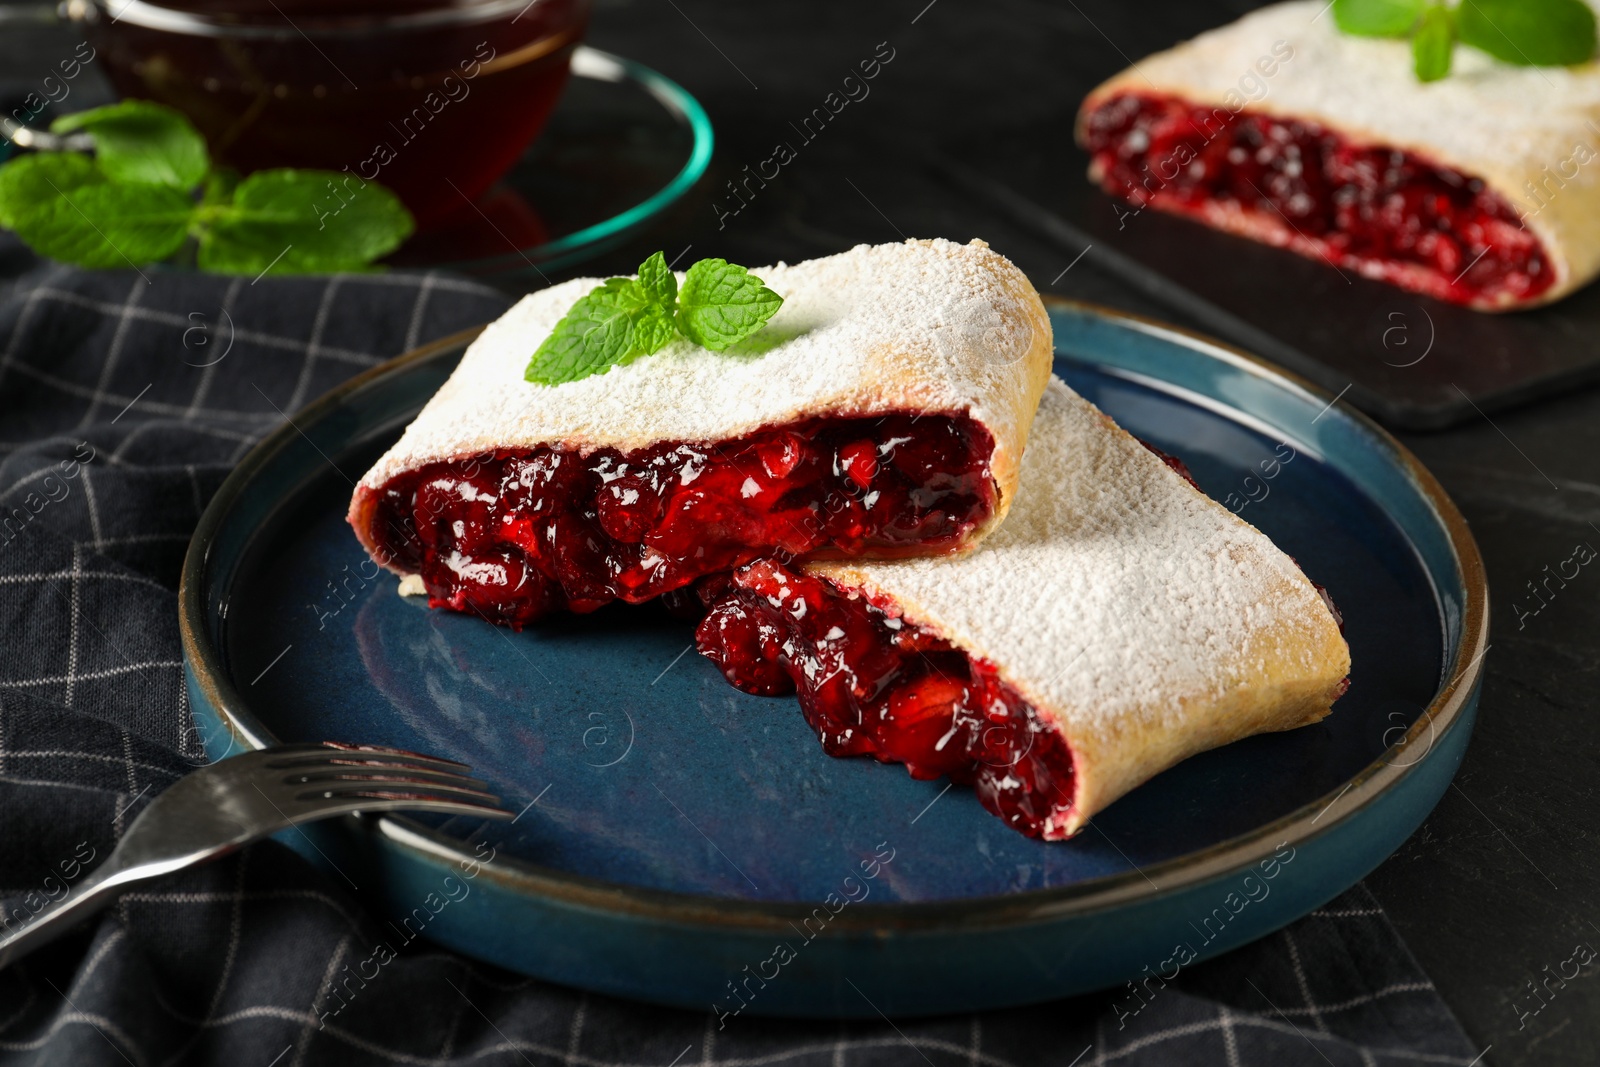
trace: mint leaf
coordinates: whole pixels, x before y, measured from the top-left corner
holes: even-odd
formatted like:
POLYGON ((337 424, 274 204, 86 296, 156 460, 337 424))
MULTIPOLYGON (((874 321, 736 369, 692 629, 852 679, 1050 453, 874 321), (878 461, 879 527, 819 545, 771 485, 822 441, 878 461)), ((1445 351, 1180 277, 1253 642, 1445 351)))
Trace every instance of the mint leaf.
POLYGON ((760 330, 782 304, 782 299, 743 267, 718 258, 700 260, 689 268, 679 294, 676 320, 679 330, 692 341, 714 351, 724 350, 760 330))
POLYGON ((284 273, 359 270, 397 247, 414 229, 413 218, 391 191, 341 173, 312 170, 277 169, 257 172, 243 179, 233 191, 232 201, 202 207, 198 264, 203 270, 228 273, 284 273))
POLYGON ((678 292, 678 282, 666 263, 663 253, 658 251, 640 265, 638 273, 638 287, 649 304, 634 316, 634 346, 642 354, 652 354, 660 350, 678 334, 674 318, 674 308, 678 292))
POLYGON ((51 124, 51 131, 63 134, 84 131, 91 136, 102 172, 113 181, 159 184, 190 190, 204 178, 210 165, 205 141, 184 115, 168 107, 146 101, 132 100, 61 117, 51 124))
POLYGON ((671 305, 652 304, 646 307, 635 316, 633 326, 633 343, 639 354, 646 355, 655 354, 678 335, 671 305))
POLYGON ((650 302, 663 305, 670 311, 677 297, 678 285, 675 277, 667 265, 663 253, 658 251, 640 265, 638 273, 638 281, 650 302))
POLYGON ((641 354, 635 343, 635 320, 651 306, 643 287, 631 279, 613 277, 577 301, 536 351, 525 372, 527 381, 548 385, 556 385, 603 373, 615 365, 641 354))
POLYGON ((45 153, 19 157, 0 168, 0 222, 14 231, 37 252, 63 262, 91 268, 132 267, 169 257, 183 243, 196 208, 187 192, 168 185, 113 182, 96 161, 74 153, 45 153))
POLYGON ((206 175, 202 187, 202 204, 207 205, 226 203, 231 201, 235 191, 241 180, 241 174, 229 167, 215 167, 206 175))
POLYGON ((1451 67, 1455 40, 1455 25, 1452 10, 1437 4, 1425 12, 1411 41, 1415 75, 1423 83, 1440 80, 1448 75, 1451 67))
POLYGON ((1457 31, 1462 41, 1510 64, 1529 66, 1556 66, 1583 63, 1594 56, 1596 48, 1596 22, 1594 12, 1580 0, 1463 0, 1457 14, 1457 31))
POLYGON ((680 333, 696 343, 720 351, 759 331, 783 301, 744 268, 719 259, 701 260, 689 268, 681 290, 660 251, 640 265, 638 279, 611 278, 578 300, 534 353, 524 374, 528 381, 553 386, 607 372, 611 367, 661 350, 680 333))
POLYGON ((1345 33, 1359 36, 1404 37, 1423 13, 1426 0, 1333 0, 1333 15, 1338 28, 1345 33))

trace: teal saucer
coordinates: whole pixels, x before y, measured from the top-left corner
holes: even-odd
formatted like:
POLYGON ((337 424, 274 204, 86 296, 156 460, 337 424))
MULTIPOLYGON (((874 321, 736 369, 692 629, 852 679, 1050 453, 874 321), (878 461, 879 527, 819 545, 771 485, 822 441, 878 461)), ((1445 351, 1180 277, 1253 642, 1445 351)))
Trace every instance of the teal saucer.
POLYGON ((691 191, 710 165, 715 139, 711 120, 699 101, 678 83, 642 63, 582 45, 573 53, 571 77, 545 129, 513 168, 452 225, 417 235, 385 262, 398 266, 442 268, 464 273, 510 288, 535 288, 548 283, 548 276, 613 249, 657 224, 691 191))
POLYGON ((1202 487, 1273 537, 1341 606, 1353 652, 1352 689, 1322 724, 1209 751, 1162 774, 1107 809, 1074 841, 1047 844, 1018 836, 982 810, 969 789, 911 780, 900 767, 824 756, 793 701, 738 694, 690 646, 692 626, 654 607, 608 609, 512 633, 398 597, 392 577, 378 577, 342 519, 352 483, 449 375, 471 335, 450 338, 373 370, 316 402, 251 452, 219 491, 199 525, 185 565, 180 606, 193 709, 211 758, 283 741, 343 740, 400 746, 469 762, 520 815, 513 824, 378 816, 310 827, 287 840, 358 886, 369 907, 400 925, 424 907, 428 939, 519 972, 599 992, 722 1013, 876 1017, 996 1008, 1068 996, 1205 958, 1267 934, 1331 899, 1380 863, 1425 819, 1458 768, 1472 729, 1486 644, 1487 590, 1479 553, 1455 505, 1408 452, 1359 413, 1252 357, 1183 332, 1084 305, 1052 302, 1058 373, 1137 435, 1186 460, 1202 487))

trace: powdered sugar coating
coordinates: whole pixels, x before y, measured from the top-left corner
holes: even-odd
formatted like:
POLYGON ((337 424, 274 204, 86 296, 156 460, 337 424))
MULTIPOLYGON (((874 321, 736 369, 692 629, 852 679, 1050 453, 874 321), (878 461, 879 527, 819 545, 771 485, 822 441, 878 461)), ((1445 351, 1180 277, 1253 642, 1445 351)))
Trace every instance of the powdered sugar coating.
POLYGON ((970 553, 957 557, 811 564, 806 569, 868 595, 989 663, 1062 731, 1075 755, 1075 806, 1055 836, 1076 832, 1094 813, 1136 785, 1187 756, 1255 733, 1301 726, 1325 716, 1349 667, 1349 651, 1327 606, 1295 563, 1264 535, 1188 485, 1161 460, 1058 379, 1050 380, 1032 430, 1017 498, 1005 524, 970 553))
POLYGON ((498 450, 550 445, 585 452, 608 446, 627 452, 666 441, 708 442, 738 437, 765 427, 812 417, 869 415, 893 412, 968 413, 996 439, 991 468, 1000 492, 1000 507, 989 526, 999 522, 1014 493, 1022 450, 1052 359, 1051 327, 1042 302, 1024 274, 980 240, 964 245, 940 239, 857 248, 823 259, 751 269, 785 301, 763 331, 727 352, 717 354, 679 338, 658 353, 591 377, 554 387, 527 383, 523 376, 530 356, 574 302, 600 280, 576 279, 525 297, 472 343, 457 370, 395 444, 362 478, 352 503, 351 522, 371 549, 365 520, 374 492, 396 475, 423 465, 498 450))
POLYGON ((1531 302, 1557 300, 1600 273, 1600 62, 1567 68, 1512 67, 1466 45, 1455 48, 1452 73, 1442 80, 1423 84, 1415 78, 1408 41, 1351 36, 1338 31, 1325 0, 1297 0, 1260 9, 1228 25, 1141 60, 1090 93, 1079 119, 1110 96, 1125 92, 1175 96, 1186 101, 1314 122, 1337 131, 1354 144, 1396 147, 1483 180, 1518 211, 1543 244, 1557 274, 1555 284, 1531 302), (1291 58, 1279 62, 1272 49, 1280 41, 1294 50, 1291 58))

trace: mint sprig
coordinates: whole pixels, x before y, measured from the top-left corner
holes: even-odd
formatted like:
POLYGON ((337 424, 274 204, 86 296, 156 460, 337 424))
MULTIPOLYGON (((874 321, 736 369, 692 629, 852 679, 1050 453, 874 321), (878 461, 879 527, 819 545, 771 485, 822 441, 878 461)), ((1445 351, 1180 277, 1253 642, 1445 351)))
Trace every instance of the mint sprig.
POLYGON ((659 251, 640 265, 637 278, 611 278, 577 301, 533 354, 524 376, 535 384, 557 385, 604 373, 613 367, 659 351, 678 335, 709 349, 721 352, 760 331, 784 301, 745 268, 717 258, 699 260, 688 268, 681 287, 659 251))
POLYGON ((359 270, 396 248, 415 228, 410 214, 390 190, 339 172, 290 169, 263 170, 242 178, 212 164, 202 136, 181 113, 153 102, 129 101, 60 118, 51 127, 55 133, 87 133, 94 146, 93 158, 73 152, 43 152, 22 156, 0 167, 0 224, 14 231, 35 251, 60 261, 93 268, 137 266, 182 255, 208 271, 245 274, 359 270))
POLYGON ((195 221, 199 229, 198 264, 203 270, 225 273, 257 273, 270 262, 274 273, 359 270, 394 249, 413 228, 412 217, 392 192, 374 183, 344 183, 345 176, 316 170, 274 169, 250 173, 228 194, 218 193, 219 199, 202 204, 195 221), (336 177, 332 191, 328 184, 336 177))
POLYGON ((92 160, 74 153, 26 155, 0 167, 0 223, 20 234, 33 249, 60 261, 93 268, 133 267, 167 258, 179 249, 186 236, 193 205, 184 191, 160 184, 121 185, 111 180, 92 160))
POLYGON ((1421 16, 1426 0, 1335 0, 1333 7, 1334 20, 1339 29, 1350 35, 1384 37, 1402 37, 1408 34, 1421 16))
POLYGON ((118 182, 162 184, 190 190, 203 180, 210 166, 205 140, 183 115, 175 110, 147 102, 133 100, 60 117, 51 124, 52 133, 88 132, 94 142, 96 158, 107 177, 118 182))
POLYGON ((744 268, 721 259, 707 259, 696 262, 688 271, 678 301, 676 320, 679 330, 692 341, 712 350, 721 351, 737 343, 761 328, 782 303, 782 299, 744 268))
POLYGON ((1580 64, 1594 57, 1596 50, 1596 20, 1593 10, 1582 0, 1464 0, 1454 9, 1434 0, 1333 0, 1335 25, 1349 35, 1411 39, 1414 71, 1421 82, 1435 81, 1448 75, 1456 41, 1478 49, 1506 63, 1523 66, 1556 66, 1580 64))
POLYGON ((1464 0, 1457 14, 1458 35, 1461 41, 1510 64, 1530 66, 1558 66, 1582 63, 1592 58, 1596 50, 1596 20, 1593 10, 1580 0, 1464 0))
POLYGON ((1454 41, 1456 32, 1455 15, 1450 9, 1440 4, 1424 10, 1411 39, 1414 72, 1418 80, 1425 83, 1440 80, 1448 75, 1452 66, 1454 41))

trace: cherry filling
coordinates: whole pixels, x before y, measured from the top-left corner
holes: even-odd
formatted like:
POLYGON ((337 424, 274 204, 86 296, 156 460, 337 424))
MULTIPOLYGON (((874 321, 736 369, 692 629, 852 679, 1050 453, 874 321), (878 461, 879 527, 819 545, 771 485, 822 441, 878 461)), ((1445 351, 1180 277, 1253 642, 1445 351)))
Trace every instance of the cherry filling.
POLYGON ((879 418, 809 420, 710 445, 667 443, 629 454, 605 448, 588 453, 545 447, 430 465, 400 476, 382 488, 370 523, 377 557, 423 577, 433 605, 472 613, 517 628, 553 610, 591 611, 613 600, 640 602, 680 588, 705 575, 733 569, 758 557, 891 556, 951 551, 995 512, 996 495, 989 464, 994 439, 980 424, 962 415, 893 415, 879 418))
POLYGON ((1502 306, 1534 299, 1556 281, 1544 249, 1508 203, 1477 178, 1429 162, 1411 152, 1353 144, 1318 124, 1251 113, 1199 107, 1174 98, 1126 94, 1111 98, 1087 116, 1084 139, 1105 192, 1135 203, 1186 215, 1358 271, 1371 277, 1463 305, 1502 306))
POLYGON ((1196 490, 1203 493, 1184 460, 1165 452, 1151 443, 1140 438, 1136 438, 1146 449, 1161 459, 1163 463, 1180 476, 1188 484, 1196 490))
POLYGON ((956 782, 973 785, 982 804, 1016 830, 1033 837, 1061 838, 1074 793, 1074 758, 1064 739, 988 664, 862 597, 841 590, 825 579, 799 574, 772 560, 760 560, 723 579, 709 580, 711 609, 697 630, 697 646, 736 688, 758 695, 781 695, 797 690, 804 714, 830 756, 870 755, 881 761, 903 763, 917 780, 947 776, 956 782))

